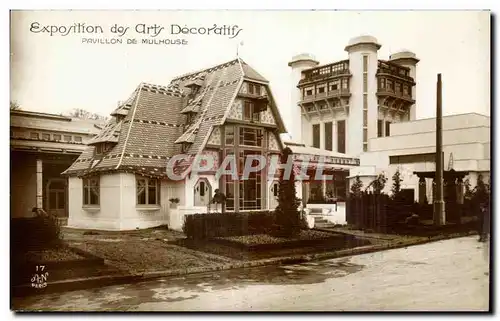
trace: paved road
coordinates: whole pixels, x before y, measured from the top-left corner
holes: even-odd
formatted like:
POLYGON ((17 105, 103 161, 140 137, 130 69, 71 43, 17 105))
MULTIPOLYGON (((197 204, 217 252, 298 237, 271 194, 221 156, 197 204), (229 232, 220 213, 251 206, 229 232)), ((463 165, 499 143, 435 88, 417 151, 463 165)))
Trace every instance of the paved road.
POLYGON ((466 237, 399 249, 351 257, 278 267, 274 266, 242 270, 235 270, 152 281, 134 284, 48 295, 13 300, 13 305, 16 309, 74 311, 88 310, 93 311, 125 310, 130 311, 224 311, 233 310, 256 311, 393 311, 397 310, 424 311, 436 311, 451 310, 455 311, 488 310, 489 286, 489 266, 487 254, 487 244, 478 243, 475 237, 466 237))

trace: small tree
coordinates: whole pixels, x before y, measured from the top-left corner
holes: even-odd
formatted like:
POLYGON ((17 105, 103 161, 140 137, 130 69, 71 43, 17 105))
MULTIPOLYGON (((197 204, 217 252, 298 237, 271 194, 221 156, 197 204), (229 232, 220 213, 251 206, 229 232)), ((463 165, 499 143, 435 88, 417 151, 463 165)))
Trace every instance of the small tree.
POLYGON ((464 182, 464 187, 465 193, 464 197, 467 199, 471 199, 473 195, 473 189, 471 188, 471 184, 469 179, 467 178, 464 182))
POLYGON ((402 180, 401 175, 399 168, 398 168, 392 177, 392 189, 391 187, 392 197, 393 199, 397 198, 400 194, 401 190, 401 184, 402 180))
MULTIPOLYGON (((295 182, 295 176, 292 170, 289 177, 284 177, 284 169, 282 169, 280 173, 278 196, 278 205, 275 210, 276 220, 276 232, 278 236, 291 237, 300 233, 300 214, 298 211, 298 202, 296 197, 295 182)), ((287 147, 283 151, 281 157, 281 164, 286 164, 289 157, 292 153, 291 149, 287 147)))
POLYGON ((381 194, 381 193, 385 187, 385 185, 387 181, 387 179, 384 173, 380 173, 367 187, 367 189, 371 187, 373 188, 373 192, 376 194, 381 194))
POLYGON ((357 197, 359 197, 361 194, 363 186, 363 184, 359 177, 360 176, 356 176, 354 183, 351 186, 351 192, 352 196, 357 197))

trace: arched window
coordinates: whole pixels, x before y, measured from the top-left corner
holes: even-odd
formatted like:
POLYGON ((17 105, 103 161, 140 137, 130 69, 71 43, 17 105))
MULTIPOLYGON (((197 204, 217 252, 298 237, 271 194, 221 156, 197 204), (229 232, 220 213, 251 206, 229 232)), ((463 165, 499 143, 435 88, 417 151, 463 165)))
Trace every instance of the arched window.
POLYGON ((205 206, 209 204, 211 197, 212 192, 211 190, 211 186, 207 179, 205 178, 200 178, 194 187, 194 206, 205 206))

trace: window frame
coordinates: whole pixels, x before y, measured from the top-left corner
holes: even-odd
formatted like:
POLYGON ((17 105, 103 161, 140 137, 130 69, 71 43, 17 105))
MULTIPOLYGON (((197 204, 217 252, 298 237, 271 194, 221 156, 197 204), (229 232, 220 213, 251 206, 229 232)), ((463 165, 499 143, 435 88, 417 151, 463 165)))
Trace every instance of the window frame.
POLYGON ((82 206, 85 207, 99 207, 100 205, 100 179, 99 175, 94 177, 90 177, 84 178, 82 180, 82 191, 83 193, 82 198, 82 206), (91 193, 92 189, 94 189, 94 193, 95 193, 97 198, 97 202, 92 202, 91 193))
POLYGON ((333 122, 331 121, 324 123, 324 135, 325 139, 324 142, 324 146, 325 150, 332 151, 333 151, 333 122))
POLYGON ((346 153, 346 120, 338 120, 337 123, 337 152, 342 153, 346 153))
POLYGON ((261 119, 261 113, 260 111, 256 112, 256 106, 255 102, 248 100, 244 100, 243 107, 243 120, 246 121, 257 123, 259 123, 261 119))
POLYGON ((146 177, 142 176, 136 176, 136 206, 140 207, 143 206, 161 206, 160 197, 161 187, 161 183, 159 179, 146 177), (143 181, 146 183, 141 187, 144 187, 144 198, 145 202, 143 203, 139 202, 139 181, 143 181), (155 203, 149 203, 149 188, 154 186, 155 190, 155 203), (153 184, 150 184, 152 180, 153 184))
POLYGON ((383 137, 384 131, 384 121, 380 119, 377 122, 377 137, 383 137))
POLYGON ((319 123, 317 124, 312 124, 312 147, 317 148, 321 148, 321 127, 319 123))
POLYGON ((245 146, 245 148, 263 148, 264 144, 265 132, 263 128, 244 126, 238 126, 238 145, 245 146), (245 130, 248 131, 255 131, 255 145, 249 145, 245 143, 250 141, 251 140, 246 140, 244 136, 245 134, 245 130), (258 144, 259 140, 258 138, 260 134, 260 145, 258 144))

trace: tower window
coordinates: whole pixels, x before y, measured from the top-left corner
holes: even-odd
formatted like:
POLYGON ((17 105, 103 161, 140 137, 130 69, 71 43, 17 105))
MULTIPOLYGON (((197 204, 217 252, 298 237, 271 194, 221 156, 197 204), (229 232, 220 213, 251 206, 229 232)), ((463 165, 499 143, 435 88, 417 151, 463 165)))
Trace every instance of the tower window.
POLYGON ((332 151, 332 128, 333 123, 331 122, 326 122, 325 125, 325 149, 331 151, 332 151))
POLYGON ((313 128, 313 147, 318 148, 320 148, 320 125, 318 124, 314 124, 312 130, 313 128))
POLYGON ((346 152, 345 137, 345 120, 342 120, 337 122, 337 151, 340 153, 344 153, 346 152))
POLYGON ((380 87, 381 89, 385 89, 386 85, 386 80, 385 78, 381 78, 379 82, 380 87))
POLYGON ((390 136, 390 126, 391 122, 386 122, 385 125, 385 136, 390 136))
POLYGON ((348 79, 342 79, 341 84, 342 82, 342 89, 348 89, 348 79))
POLYGON ((378 120, 377 127, 377 135, 378 137, 382 137, 383 135, 383 120, 378 120))
POLYGON ((387 80, 387 89, 390 89, 388 90, 393 91, 394 89, 394 85, 392 81, 391 80, 387 80))

